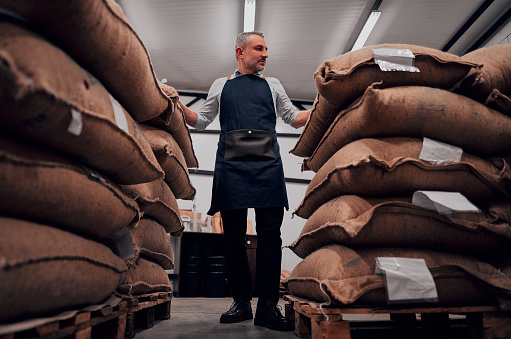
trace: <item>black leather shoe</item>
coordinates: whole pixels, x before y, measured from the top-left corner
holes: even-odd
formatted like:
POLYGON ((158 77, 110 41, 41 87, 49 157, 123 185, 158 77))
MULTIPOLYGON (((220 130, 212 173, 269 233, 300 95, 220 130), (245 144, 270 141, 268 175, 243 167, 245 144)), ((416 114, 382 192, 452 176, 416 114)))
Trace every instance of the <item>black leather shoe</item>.
POLYGON ((250 301, 244 301, 240 302, 234 301, 229 310, 221 315, 220 319, 220 323, 235 323, 247 320, 253 319, 253 315, 250 301))
POLYGON ((280 310, 281 306, 277 304, 277 302, 267 299, 260 298, 257 305, 256 314, 254 320, 254 325, 259 326, 263 326, 267 328, 272 330, 285 331, 290 331, 294 330, 294 324, 288 320, 282 315, 280 310))

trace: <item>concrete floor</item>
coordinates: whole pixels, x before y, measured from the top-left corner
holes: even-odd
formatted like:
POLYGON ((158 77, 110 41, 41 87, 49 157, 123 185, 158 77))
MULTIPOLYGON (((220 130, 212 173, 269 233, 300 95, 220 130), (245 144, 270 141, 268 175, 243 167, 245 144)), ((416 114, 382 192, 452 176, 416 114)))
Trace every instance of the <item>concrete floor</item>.
MULTIPOLYGON (((293 331, 287 332, 283 332, 270 330, 264 327, 254 326, 253 320, 249 320, 233 324, 222 324, 218 322, 221 314, 229 309, 232 303, 232 298, 195 298, 173 297, 171 304, 171 319, 162 321, 156 321, 153 327, 136 333, 135 339, 184 338, 220 338, 224 339, 255 338, 296 338, 293 331)), ((252 299, 252 306, 254 314, 257 303, 257 298, 252 299)), ((284 315, 284 306, 286 302, 281 300, 279 303, 282 307, 282 312, 284 315)))
MULTIPOLYGON (((283 338, 297 338, 293 331, 285 332, 274 331, 266 328, 253 325, 253 319, 233 324, 219 324, 220 315, 229 309, 232 303, 232 298, 195 298, 173 297, 171 304, 171 319, 162 321, 155 321, 153 328, 135 331, 135 339, 186 338, 202 338, 243 339, 262 338, 266 339, 283 338)), ((465 316, 454 316, 451 320, 451 326, 436 328, 437 326, 427 329, 416 328, 416 324, 403 323, 391 321, 389 314, 372 314, 368 315, 352 314, 345 314, 342 319, 350 321, 351 339, 432 339, 468 339, 465 316)), ((258 298, 253 298, 252 305, 254 315, 258 298)), ((279 303, 282 307, 282 313, 284 314, 284 306, 288 302, 281 299, 279 303)))

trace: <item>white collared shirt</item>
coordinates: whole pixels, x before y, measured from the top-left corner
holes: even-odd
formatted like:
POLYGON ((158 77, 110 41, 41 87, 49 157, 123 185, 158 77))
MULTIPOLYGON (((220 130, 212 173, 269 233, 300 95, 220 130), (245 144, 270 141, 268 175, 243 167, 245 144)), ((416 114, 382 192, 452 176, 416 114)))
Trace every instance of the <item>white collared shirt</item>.
MULTIPOLYGON (((224 86, 227 81, 228 77, 224 77, 215 80, 209 90, 206 100, 202 106, 198 111, 198 119, 194 128, 198 130, 204 130, 216 117, 220 111, 220 104, 221 94, 224 86)), ((287 124, 292 125, 299 111, 292 103, 279 80, 272 77, 265 77, 271 91, 276 114, 287 124)), ((237 70, 230 77, 234 78, 245 75, 237 70)), ((260 72, 253 74, 257 76, 263 77, 260 72)))

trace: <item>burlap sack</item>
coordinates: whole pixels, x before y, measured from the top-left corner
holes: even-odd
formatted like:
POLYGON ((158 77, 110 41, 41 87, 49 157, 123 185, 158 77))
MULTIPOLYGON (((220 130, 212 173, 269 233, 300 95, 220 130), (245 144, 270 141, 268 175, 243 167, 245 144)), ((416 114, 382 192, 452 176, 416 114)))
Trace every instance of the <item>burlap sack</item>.
POLYGON ((485 105, 490 108, 508 116, 511 116, 511 99, 509 96, 502 93, 498 90, 494 89, 489 95, 485 102, 485 105))
POLYGON ((164 181, 168 184, 176 199, 194 200, 196 191, 190 180, 186 163, 182 152, 179 146, 171 135, 166 131, 153 127, 141 124, 140 127, 143 134, 149 143, 161 167, 165 173, 164 181))
MULTIPOLYGON (((173 111, 166 97, 159 87, 147 50, 138 36, 131 26, 118 4, 112 0, 99 0, 83 1, 77 0, 67 1, 64 7, 60 1, 52 0, 43 2, 36 0, 19 1, 15 0, 3 0, 1 6, 6 9, 28 20, 37 30, 44 31, 48 37, 75 60, 99 79, 136 121, 143 121, 161 115, 163 119, 168 119, 173 111)), ((27 55, 37 55, 37 59, 41 56, 32 52, 27 55)))
POLYGON ((294 213, 303 218, 308 218, 320 206, 333 198, 346 194, 352 194, 364 196, 407 196, 418 190, 426 190, 459 192, 473 202, 481 201, 496 196, 508 196, 510 189, 511 170, 507 162, 499 158, 485 160, 464 152, 460 162, 449 164, 429 164, 419 160, 422 147, 422 139, 396 137, 396 138, 362 139, 349 143, 334 154, 321 168, 308 185, 305 196, 294 213))
POLYGON ((425 86, 446 89, 453 89, 472 71, 479 68, 475 63, 464 61, 458 56, 427 47, 405 44, 383 44, 367 47, 338 56, 322 63, 314 74, 320 100, 320 104, 313 110, 300 138, 291 153, 303 157, 310 156, 340 111, 362 95, 368 86, 375 82, 383 82, 383 87, 408 86, 425 86), (373 50, 379 48, 410 49, 415 56, 414 64, 421 72, 381 71, 373 57, 373 50))
POLYGON ((439 299, 439 303, 428 303, 423 305, 444 306, 458 306, 465 305, 473 306, 481 304, 496 304, 499 294, 509 295, 511 291, 511 278, 506 276, 491 265, 468 256, 443 252, 416 249, 394 248, 360 248, 356 250, 339 245, 331 245, 322 248, 312 253, 296 266, 287 280, 282 283, 290 293, 296 296, 319 302, 326 302, 330 298, 333 303, 346 305, 351 304, 370 306, 383 306, 387 304, 387 300, 383 276, 374 274, 376 257, 423 258, 434 279, 439 299))
POLYGON ((9 128, 24 136, 57 149, 77 158, 82 162, 106 175, 117 183, 130 184, 152 181, 163 176, 163 172, 158 163, 149 145, 140 131, 137 124, 123 108, 116 102, 99 82, 64 53, 35 34, 6 22, 0 22, 0 100, 2 107, 0 122, 3 127, 9 128))
POLYGON ((160 84, 161 88, 166 94, 171 102, 173 103, 175 110, 170 119, 165 120, 161 117, 157 117, 148 121, 148 123, 166 131, 171 134, 181 149, 185 159, 188 168, 198 168, 198 161, 195 155, 191 137, 184 118, 184 113, 178 104, 179 96, 176 90, 172 87, 164 84, 160 84))
POLYGON ((294 147, 290 152, 290 153, 300 157, 308 157, 313 153, 321 139, 330 126, 333 121, 340 111, 340 109, 326 101, 322 96, 318 94, 313 104, 310 115, 298 140, 294 147))
POLYGON ((139 208, 136 202, 124 195, 116 185, 101 175, 46 148, 39 147, 24 140, 12 137, 7 137, 4 132, 0 137, 0 194, 3 198, 0 204, 0 214, 9 215, 23 219, 29 219, 61 228, 73 232, 86 234, 99 237, 106 237, 118 231, 132 222, 137 222, 140 216, 139 208))
POLYGON ((511 61, 509 57, 511 53, 511 44, 508 43, 484 48, 480 48, 462 56, 461 59, 465 62, 471 62, 483 65, 480 70, 475 72, 463 82, 457 92, 481 102, 484 102, 490 93, 495 89, 503 93, 511 93, 511 61))
POLYGON ((135 265, 129 268, 127 274, 117 289, 117 292, 124 295, 137 295, 158 292, 168 292, 173 290, 168 275, 161 266, 154 262, 140 257, 135 265))
POLYGON ((83 238, 71 233, 51 227, 19 220, 0 217, 0 322, 11 322, 31 317, 46 316, 54 312, 81 307, 104 302, 116 289, 127 269, 123 260, 113 254, 109 248, 99 243, 83 238))
POLYGON ((184 229, 181 221, 178 204, 176 199, 166 182, 162 179, 157 180, 149 183, 134 185, 120 185, 121 190, 127 195, 131 197, 137 202, 144 217, 148 217, 155 220, 164 227, 165 231, 176 237, 180 237, 184 229))
POLYGON ((135 255, 131 263, 134 263, 138 257, 146 258, 153 261, 161 266, 164 270, 169 270, 174 268, 173 252, 168 235, 164 228, 157 222, 148 218, 142 218, 136 226, 129 228, 135 250, 135 255))
POLYGON ((380 89, 378 84, 374 84, 366 90, 363 96, 352 105, 339 114, 327 132, 310 158, 306 160, 305 166, 315 172, 338 150, 345 145, 355 140, 365 138, 398 136, 417 137, 426 137, 456 146, 462 147, 465 152, 480 156, 487 157, 511 152, 511 118, 504 115, 466 97, 444 90, 419 86, 411 86, 380 89))
MULTIPOLYGON (((324 204, 313 213, 304 226, 298 238, 288 247, 296 254, 302 258, 324 246, 335 243, 351 247, 363 246, 368 247, 406 247, 448 251, 456 253, 475 255, 482 255, 494 250, 508 248, 511 244, 511 229, 506 214, 497 218, 487 213, 456 212, 449 217, 411 204, 411 197, 403 201, 393 198, 384 198, 374 201, 353 195, 345 195, 334 199, 324 204)), ((507 212, 511 210, 511 204, 506 201, 507 212)))

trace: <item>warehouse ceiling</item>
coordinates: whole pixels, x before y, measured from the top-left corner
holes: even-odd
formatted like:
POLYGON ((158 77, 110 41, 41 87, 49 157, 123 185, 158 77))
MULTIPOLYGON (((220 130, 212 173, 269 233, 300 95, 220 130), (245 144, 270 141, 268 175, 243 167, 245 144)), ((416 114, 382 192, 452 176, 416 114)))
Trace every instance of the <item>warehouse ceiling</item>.
MULTIPOLYGON (((482 45, 511 20, 511 0, 368 0, 256 0, 255 29, 264 33, 269 50, 269 57, 264 75, 279 77, 291 99, 313 101, 316 92, 313 74, 322 62, 350 51, 372 10, 379 10, 382 14, 364 46, 386 43, 401 43, 419 45, 446 51, 460 56, 482 45)), ((216 78, 230 75, 236 68, 234 49, 235 36, 243 30, 244 0, 117 0, 134 28, 146 46, 158 77, 167 79, 167 83, 180 91, 205 93, 216 78)))

